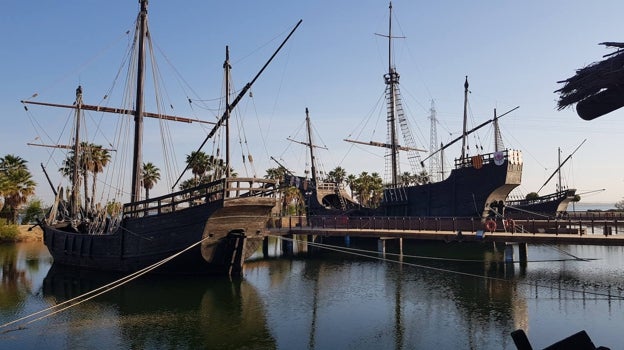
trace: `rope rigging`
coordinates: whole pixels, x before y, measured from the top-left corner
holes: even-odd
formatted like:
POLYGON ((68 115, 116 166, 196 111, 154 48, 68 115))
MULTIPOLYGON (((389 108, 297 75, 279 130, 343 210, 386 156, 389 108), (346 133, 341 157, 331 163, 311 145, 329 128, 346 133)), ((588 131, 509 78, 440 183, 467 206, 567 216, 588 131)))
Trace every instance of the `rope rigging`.
MULTIPOLYGON (((370 251, 337 246, 299 240, 282 236, 277 236, 280 240, 284 240, 300 244, 305 244, 322 249, 375 260, 438 272, 463 276, 492 281, 496 281, 510 284, 523 285, 529 287, 551 289, 551 285, 542 284, 537 282, 529 282, 488 276, 425 265, 407 262, 400 259, 395 260, 379 256, 378 251, 370 251)), ((460 259, 439 258, 428 256, 414 256, 402 254, 384 253, 387 255, 405 258, 410 258, 437 261, 482 263, 486 261, 460 259)), ((608 300, 624 300, 624 296, 616 296, 609 293, 596 292, 558 287, 560 290, 584 295, 588 294, 598 297, 604 297, 608 300)), ((540 260, 528 261, 532 263, 566 261, 579 261, 584 262, 597 259, 589 259, 577 258, 570 254, 574 259, 540 260)))

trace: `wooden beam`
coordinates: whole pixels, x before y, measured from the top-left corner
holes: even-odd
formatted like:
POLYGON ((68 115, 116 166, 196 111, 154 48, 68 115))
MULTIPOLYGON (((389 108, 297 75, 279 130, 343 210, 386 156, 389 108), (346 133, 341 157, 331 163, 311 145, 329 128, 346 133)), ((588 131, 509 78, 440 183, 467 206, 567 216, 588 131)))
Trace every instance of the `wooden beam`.
MULTIPOLYGON (((209 124, 214 125, 217 123, 213 122, 207 121, 176 116, 153 113, 149 112, 144 112, 143 115, 145 117, 162 119, 172 121, 191 123, 195 122, 209 124)), ((135 111, 133 110, 101 106, 81 104, 81 109, 83 110, 130 115, 134 115, 135 111)), ((76 109, 79 108, 75 105, 55 104, 51 103, 39 102, 22 100, 21 102, 24 104, 29 104, 63 108, 76 109)))

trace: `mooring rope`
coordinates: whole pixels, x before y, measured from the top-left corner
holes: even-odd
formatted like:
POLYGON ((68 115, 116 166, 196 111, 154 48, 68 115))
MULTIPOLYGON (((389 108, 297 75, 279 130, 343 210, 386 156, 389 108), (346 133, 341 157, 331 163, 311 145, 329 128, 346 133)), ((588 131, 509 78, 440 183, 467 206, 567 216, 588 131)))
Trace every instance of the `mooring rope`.
POLYGON ((132 273, 117 280, 68 300, 4 324, 0 325, 0 329, 7 327, 16 323, 31 319, 16 327, 17 328, 2 330, 2 334, 13 331, 25 329, 27 325, 44 319, 71 308, 94 298, 117 288, 145 274, 170 261, 180 255, 200 244, 210 237, 206 237, 182 250, 164 259, 142 269, 132 273), (48 311, 50 312, 37 318, 30 319, 48 311))
MULTIPOLYGON (((587 259, 581 258, 570 253, 558 247, 554 244, 543 244, 543 245, 559 252, 563 254, 571 257, 575 260, 584 261, 588 261, 593 259, 587 259)), ((543 215, 536 212, 533 212, 510 206, 509 207, 521 211, 535 215, 550 218, 550 216, 543 215)), ((521 233, 530 233, 524 229, 524 227, 517 225, 513 224, 513 229, 520 229, 521 233)), ((495 217, 505 221, 505 217, 499 213, 495 213, 495 217)), ((558 260, 561 261, 563 260, 558 260)))
MULTIPOLYGON (((439 257, 416 255, 412 255, 393 253, 389 252, 385 255, 400 256, 407 258, 419 259, 428 260, 447 261, 454 262, 465 262, 484 263, 488 261, 479 259, 463 259, 451 258, 439 257)), ((579 258, 573 255, 569 254, 568 255, 572 255, 573 259, 552 259, 532 260, 528 260, 527 263, 546 262, 580 261, 585 261, 600 260, 596 258, 579 258)), ((339 247, 346 251, 350 251, 374 254, 378 253, 369 250, 353 248, 349 247, 339 247)), ((334 248, 337 246, 314 242, 313 244, 320 247, 325 247, 334 248)), ((306 242, 305 240, 300 242, 306 242)), ((566 253, 564 250, 562 253, 566 253)), ((517 264, 517 261, 513 262, 517 264)))
MULTIPOLYGON (((440 272, 464 276, 494 281, 509 283, 515 283, 519 285, 523 285, 529 287, 536 287, 547 289, 552 289, 552 286, 548 285, 517 280, 510 280, 502 278, 486 276, 465 272, 430 266, 389 259, 384 257, 369 255, 372 254, 378 254, 377 252, 364 250, 351 250, 351 251, 347 248, 300 240, 292 238, 288 238, 283 236, 277 236, 279 239, 293 242, 306 243, 311 246, 333 251, 352 255, 356 256, 369 258, 381 261, 395 263, 402 265, 440 272), (367 252, 371 254, 359 253, 361 251, 367 252)), ((565 288, 557 288, 560 290, 575 293, 592 295, 598 297, 604 297, 608 300, 615 299, 624 300, 624 295, 615 296, 608 293, 591 292, 565 288)), ((397 255, 401 254, 393 254, 397 255)))

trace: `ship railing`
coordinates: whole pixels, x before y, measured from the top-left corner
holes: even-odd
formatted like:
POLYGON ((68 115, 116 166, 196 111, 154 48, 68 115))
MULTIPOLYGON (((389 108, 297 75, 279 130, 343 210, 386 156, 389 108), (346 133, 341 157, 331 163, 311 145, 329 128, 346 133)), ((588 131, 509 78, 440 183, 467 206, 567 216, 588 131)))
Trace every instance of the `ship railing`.
POLYGON ((308 225, 313 228, 342 229, 381 230, 431 231, 451 231, 455 232, 459 231, 472 232, 483 229, 483 225, 481 218, 473 217, 410 217, 366 216, 347 216, 343 215, 331 216, 326 215, 324 216, 312 216, 308 217, 308 225))
MULTIPOLYGON (((480 217, 433 217, 365 216, 361 217, 341 215, 325 215, 321 216, 308 216, 307 223, 310 228, 325 229, 341 229, 371 231, 381 230, 386 231, 422 231, 447 233, 451 232, 474 233, 487 230, 485 222, 480 217)), ((496 220, 495 231, 512 233, 550 233, 554 234, 597 235, 607 236, 620 234, 624 232, 624 223, 621 217, 612 216, 597 218, 582 217, 578 218, 570 216, 563 218, 547 219, 543 220, 531 218, 513 220, 513 226, 509 226, 500 220, 496 220)))
POLYGON ((123 213, 125 217, 132 217, 154 215, 171 212, 187 208, 198 204, 222 199, 225 187, 225 179, 218 180, 203 184, 187 189, 161 196, 140 201, 124 204, 123 213))
MULTIPOLYGON (((337 188, 337 184, 330 182, 321 182, 317 184, 317 190, 331 191, 333 192, 337 188)), ((340 188, 339 186, 338 188, 340 188)))
POLYGON ((276 189, 277 187, 277 180, 258 178, 228 178, 226 182, 227 186, 226 190, 227 198, 246 197, 276 197, 277 193, 276 189))
POLYGON ((506 149, 499 152, 488 153, 484 154, 479 154, 472 156, 467 156, 463 158, 455 158, 455 167, 458 168, 473 167, 478 168, 484 165, 496 162, 500 162, 507 161, 512 165, 521 165, 523 161, 522 160, 522 155, 521 151, 515 150, 506 149), (497 157, 501 157, 502 154, 502 159, 497 159, 497 157))
POLYGON ((526 204, 536 204, 546 202, 548 202, 554 199, 559 198, 563 193, 567 196, 571 196, 569 190, 564 190, 558 192, 538 197, 540 198, 528 199, 522 199, 509 201, 509 204, 513 206, 513 205, 517 203, 526 204))
POLYGON ((276 197, 276 180, 257 178, 229 178, 227 179, 221 179, 170 194, 158 197, 126 204, 124 206, 123 211, 124 217, 133 217, 155 215, 176 211, 202 204, 222 200, 225 198, 261 196, 262 197, 276 197))

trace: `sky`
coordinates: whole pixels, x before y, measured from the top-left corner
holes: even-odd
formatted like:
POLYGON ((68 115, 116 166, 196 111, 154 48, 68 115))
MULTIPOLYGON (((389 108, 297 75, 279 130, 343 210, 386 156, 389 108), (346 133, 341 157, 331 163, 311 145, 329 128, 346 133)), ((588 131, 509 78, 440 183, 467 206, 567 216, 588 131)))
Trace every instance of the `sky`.
MULTIPOLYGON (((404 108, 420 147, 429 149, 431 100, 435 101, 438 142, 447 143, 461 134, 463 110, 463 82, 467 75, 470 83, 468 128, 492 118, 495 108, 498 115, 520 107, 499 120, 505 147, 522 151, 524 163, 520 194, 537 191, 557 168, 558 149, 563 160, 586 140, 561 170, 565 187, 576 188, 583 202, 612 204, 624 198, 624 166, 621 160, 624 143, 624 108, 588 122, 578 118, 574 109, 556 110, 558 82, 572 76, 576 70, 601 59, 612 51, 598 44, 607 41, 621 41, 623 1, 603 0, 599 6, 585 1, 420 1, 394 0, 392 22, 394 40, 392 60, 399 74, 404 108)), ((318 149, 317 156, 326 172, 340 165, 353 175, 363 171, 384 173, 383 151, 345 142, 344 138, 385 142, 385 110, 380 108, 385 87, 383 77, 388 68, 387 39, 376 34, 388 33, 388 2, 377 0, 347 1, 173 1, 151 0, 149 4, 149 24, 163 80, 170 79, 164 94, 173 109, 166 113, 214 121, 222 88, 225 45, 229 46, 233 82, 238 90, 251 80, 300 18, 303 22, 251 89, 253 96, 245 96, 237 108, 246 131, 234 138, 248 142, 247 152, 253 155, 255 167, 249 174, 262 177, 268 167, 277 167, 271 156, 299 175, 306 168, 306 149, 286 138, 304 140, 305 107, 309 109, 315 132, 314 143, 328 149, 318 149)), ((50 149, 26 145, 46 139, 52 142, 68 120, 68 110, 54 111, 34 106, 25 111, 20 101, 37 93, 36 101, 72 104, 76 87, 82 85, 86 104, 99 104, 110 86, 124 82, 117 75, 138 9, 138 0, 85 1, 32 1, 4 0, 0 17, 0 40, 2 63, 0 70, 0 155, 14 154, 26 159, 38 185, 37 196, 47 203, 52 203, 52 193, 39 164, 44 163, 54 184, 60 183, 58 152, 52 157, 50 149)), ((169 126, 179 167, 203 140, 210 128, 195 125, 169 126)), ((164 169, 154 152, 161 142, 146 125, 145 158, 164 169)), ((492 129, 485 127, 483 132, 470 138, 470 142, 492 152, 492 129)), ((453 145, 445 151, 445 159, 456 158, 462 151, 453 145)), ((87 118, 101 127, 112 122, 96 114, 87 118)), ((152 196, 166 192, 164 179, 152 191, 152 196)), ((555 181, 551 181, 539 192, 544 195, 555 190, 555 181)), ((234 165, 240 176, 247 172, 234 165)), ((402 171, 409 171, 407 164, 402 164, 402 171)))

